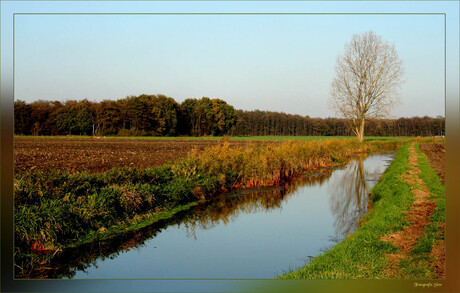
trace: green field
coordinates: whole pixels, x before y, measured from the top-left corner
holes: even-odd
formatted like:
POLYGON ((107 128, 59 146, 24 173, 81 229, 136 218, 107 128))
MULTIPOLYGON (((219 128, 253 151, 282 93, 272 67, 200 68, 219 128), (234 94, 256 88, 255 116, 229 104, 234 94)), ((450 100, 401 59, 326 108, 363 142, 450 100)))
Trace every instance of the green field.
MULTIPOLYGON (((246 140, 263 141, 267 140, 278 141, 296 140, 303 141, 312 141, 317 140, 322 141, 330 139, 355 139, 355 136, 204 136, 196 137, 190 136, 170 137, 162 136, 164 137, 154 136, 102 136, 101 138, 135 139, 160 140, 175 140, 179 139, 196 140, 220 140, 224 139, 237 140, 246 140)), ((386 137, 370 136, 366 136, 365 139, 367 141, 378 140, 406 140, 411 138, 409 137, 386 137)), ((26 137, 49 138, 90 138, 93 136, 81 136, 71 135, 69 136, 28 136, 26 137)), ((22 137, 17 135, 14 137, 22 137)))

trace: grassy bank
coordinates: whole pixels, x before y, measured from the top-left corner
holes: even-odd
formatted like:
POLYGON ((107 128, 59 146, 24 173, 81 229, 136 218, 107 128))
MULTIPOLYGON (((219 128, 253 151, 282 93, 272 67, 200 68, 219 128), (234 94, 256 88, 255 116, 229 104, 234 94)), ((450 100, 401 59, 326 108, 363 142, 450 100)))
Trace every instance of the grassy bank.
POLYGON ((16 264, 21 275, 27 275, 27 268, 44 262, 34 256, 52 255, 60 250, 103 239, 148 225, 162 218, 171 217, 177 212, 193 205, 198 201, 212 199, 213 195, 221 191, 242 187, 266 186, 275 185, 295 177, 306 171, 343 164, 356 152, 369 152, 394 149, 404 141, 374 141, 362 143, 352 139, 348 140, 309 141, 301 142, 288 141, 277 145, 255 145, 247 147, 230 148, 226 142, 199 153, 194 151, 185 159, 179 160, 170 165, 143 169, 127 168, 120 168, 101 173, 73 173, 35 170, 16 174, 14 183, 15 197, 14 221, 16 264))
POLYGON ((436 208, 430 218, 430 222, 408 256, 403 258, 393 266, 388 257, 398 254, 398 247, 389 242, 383 240, 384 236, 398 231, 402 231, 413 224, 407 221, 407 214, 411 208, 415 198, 411 190, 419 187, 402 179, 404 175, 411 170, 409 164, 409 143, 400 148, 395 158, 381 178, 379 182, 371 191, 370 210, 362 220, 360 228, 333 248, 311 260, 304 268, 284 273, 277 278, 284 279, 369 279, 390 278, 423 279, 436 278, 436 270, 433 265, 434 259, 431 253, 433 246, 444 237, 443 227, 445 220, 445 191, 437 175, 429 165, 426 157, 419 150, 416 142, 416 147, 418 158, 419 175, 428 188, 430 195, 429 199, 437 203, 436 208))
POLYGON ((432 279, 441 278, 445 268, 441 267, 445 263, 439 263, 439 256, 433 255, 436 251, 445 247, 432 247, 435 245, 444 246, 445 234, 444 228, 445 224, 445 188, 436 172, 430 166, 427 158, 417 146, 416 150, 420 173, 419 175, 426 185, 430 194, 429 200, 437 204, 430 217, 430 222, 426 227, 424 233, 410 254, 410 259, 401 263, 400 270, 400 278, 417 278, 432 279))

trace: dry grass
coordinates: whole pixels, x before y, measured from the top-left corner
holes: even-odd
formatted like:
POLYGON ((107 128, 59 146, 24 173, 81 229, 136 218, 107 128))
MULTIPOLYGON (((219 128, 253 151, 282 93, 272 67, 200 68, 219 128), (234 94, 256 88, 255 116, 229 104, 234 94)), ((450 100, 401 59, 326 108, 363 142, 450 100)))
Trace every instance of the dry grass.
POLYGON ((220 183, 232 188, 239 187, 249 187, 275 185, 290 178, 294 177, 307 170, 330 167, 347 160, 354 153, 368 151, 371 147, 367 144, 361 144, 354 140, 329 140, 324 142, 314 141, 301 142, 297 141, 289 141, 276 145, 261 145, 249 147, 237 147, 231 148, 227 142, 210 148, 205 152, 192 151, 187 159, 177 162, 173 167, 177 175, 189 176, 201 172, 208 174, 219 174, 218 179, 220 183))

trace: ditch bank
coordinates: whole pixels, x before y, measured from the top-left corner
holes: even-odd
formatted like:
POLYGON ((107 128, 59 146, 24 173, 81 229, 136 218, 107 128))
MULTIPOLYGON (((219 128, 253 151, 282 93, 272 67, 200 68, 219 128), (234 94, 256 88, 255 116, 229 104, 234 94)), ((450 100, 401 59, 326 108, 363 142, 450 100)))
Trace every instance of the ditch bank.
POLYGON ((30 172, 22 172, 15 177, 15 207, 14 220, 15 242, 15 275, 20 278, 35 277, 47 277, 46 271, 52 259, 66 249, 109 238, 147 226, 159 220, 171 217, 178 212, 191 207, 201 200, 211 200, 215 194, 230 189, 260 186, 274 186, 307 172, 343 164, 356 152, 370 152, 396 148, 402 142, 370 142, 362 144, 351 140, 331 140, 323 142, 288 142, 275 146, 257 146, 242 148, 230 148, 224 143, 201 153, 193 152, 186 158, 167 166, 143 169, 127 168, 118 168, 102 173, 80 173, 72 174, 64 172, 34 170, 30 172))
POLYGON ((304 267, 281 274, 278 279, 443 279, 445 269, 445 248, 444 237, 445 215, 445 190, 438 175, 430 166, 427 158, 420 150, 418 142, 410 142, 400 148, 395 158, 380 179, 379 183, 371 190, 369 205, 369 212, 361 220, 359 229, 332 249, 313 259, 304 267))

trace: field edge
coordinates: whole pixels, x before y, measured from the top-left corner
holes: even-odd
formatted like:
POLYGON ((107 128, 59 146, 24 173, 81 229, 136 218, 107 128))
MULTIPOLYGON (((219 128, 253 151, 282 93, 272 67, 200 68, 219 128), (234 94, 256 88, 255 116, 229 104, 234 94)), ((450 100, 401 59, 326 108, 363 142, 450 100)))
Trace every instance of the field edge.
POLYGON ((445 188, 441 183, 440 178, 429 164, 426 155, 421 152, 419 148, 420 142, 409 142, 398 150, 396 157, 384 173, 378 183, 370 192, 369 212, 361 220, 359 229, 331 249, 313 259, 303 267, 282 273, 274 278, 281 279, 443 279, 445 268, 444 260, 445 188), (384 236, 395 231, 401 231, 408 228, 412 224, 405 217, 410 213, 411 205, 415 198, 411 191, 418 187, 403 180, 409 169, 409 149, 410 145, 414 145, 420 176, 430 193, 429 199, 437 204, 433 214, 429 217, 430 221, 410 253, 408 258, 394 264, 390 258, 398 254, 398 247, 393 243, 384 241, 384 236))

